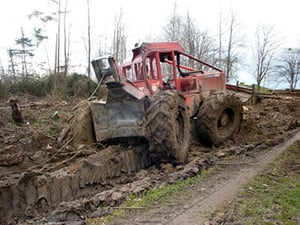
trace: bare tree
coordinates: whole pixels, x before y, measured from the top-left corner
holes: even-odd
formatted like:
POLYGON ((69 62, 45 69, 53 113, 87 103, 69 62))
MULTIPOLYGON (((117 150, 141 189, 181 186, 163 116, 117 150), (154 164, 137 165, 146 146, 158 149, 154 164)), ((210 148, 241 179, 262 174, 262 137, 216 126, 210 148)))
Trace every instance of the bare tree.
POLYGON ((97 45, 96 49, 97 47, 97 55, 101 56, 102 55, 107 55, 108 53, 108 39, 107 34, 101 34, 103 35, 99 35, 97 39, 99 41, 95 44, 97 45))
MULTIPOLYGON (((175 3, 173 12, 168 21, 168 22, 163 29, 165 34, 165 39, 168 41, 177 41, 181 43, 181 44, 188 53, 206 61, 213 62, 213 58, 215 54, 213 52, 216 48, 212 46, 214 46, 213 42, 213 38, 209 37, 208 31, 200 31, 194 19, 190 17, 188 10, 185 17, 178 14, 176 10, 176 5, 175 3)), ((189 65, 192 66, 194 65, 189 65)))
POLYGON ((229 77, 232 71, 233 62, 232 57, 232 53, 233 37, 234 25, 236 20, 233 14, 231 14, 231 16, 229 28, 228 47, 227 45, 227 55, 225 61, 225 71, 226 81, 228 82, 230 79, 230 77, 229 77))
POLYGON ((119 62, 122 62, 126 57, 126 44, 127 38, 125 32, 125 26, 123 20, 123 12, 121 8, 118 17, 117 16, 115 20, 114 33, 112 47, 112 51, 115 56, 119 62))
POLYGON ((52 73, 49 56, 47 47, 46 46, 44 42, 48 39, 48 36, 44 34, 45 30, 44 28, 47 24, 48 22, 55 21, 54 13, 46 13, 35 10, 30 14, 28 16, 29 19, 33 19, 34 18, 39 19, 42 24, 38 27, 34 27, 34 31, 35 43, 36 47, 38 47, 42 44, 44 51, 45 52, 47 61, 49 74, 51 74, 52 73))
POLYGON ((91 78, 91 64, 90 66, 91 62, 91 31, 90 14, 90 0, 87 0, 87 24, 88 28, 87 29, 88 43, 87 50, 88 60, 88 64, 87 69, 88 77, 91 78))
POLYGON ((63 5, 61 0, 50 0, 54 3, 57 4, 57 13, 56 11, 57 19, 56 17, 57 25, 56 41, 55 56, 55 62, 54 71, 55 75, 60 73, 61 65, 60 66, 61 60, 60 58, 61 54, 61 47, 63 48, 64 62, 63 66, 64 70, 62 74, 67 75, 69 63, 69 47, 70 43, 68 37, 71 31, 67 32, 67 16, 68 10, 67 12, 68 6, 68 0, 65 0, 63 5), (61 37, 63 34, 63 42, 61 46, 61 37), (62 12, 62 6, 65 6, 62 12), (63 33, 60 33, 62 29, 63 33), (63 19, 62 17, 61 15, 63 15, 63 19))
POLYGON ((49 56, 47 48, 44 42, 48 39, 48 36, 47 36, 43 34, 44 30, 41 28, 34 28, 34 32, 35 44, 37 48, 41 45, 43 46, 47 62, 47 67, 48 67, 47 69, 49 73, 50 75, 51 73, 51 68, 49 56))
POLYGON ((233 79, 236 78, 236 72, 238 68, 238 67, 240 63, 241 65, 242 61, 240 54, 240 49, 244 46, 243 39, 242 35, 240 31, 241 29, 241 25, 238 21, 238 19, 236 15, 233 11, 231 11, 229 19, 229 26, 227 44, 227 48, 225 58, 225 69, 226 81, 228 82, 233 79))
MULTIPOLYGON (((197 47, 196 38, 197 40, 200 33, 195 24, 193 19, 190 16, 188 10, 187 13, 185 20, 184 19, 181 27, 182 31, 180 33, 181 35, 179 40, 187 52, 191 55, 197 56, 196 55, 198 50, 197 47)), ((191 64, 194 63, 194 60, 189 60, 191 61, 187 63, 190 67, 194 67, 195 66, 191 64)))
POLYGON ((15 65, 14 58, 15 52, 14 54, 15 50, 13 49, 8 49, 9 58, 10 60, 10 64, 8 70, 8 71, 12 73, 13 79, 13 81, 16 81, 16 74, 15 65))
POLYGON ((169 18, 168 22, 163 29, 164 31, 166 40, 171 41, 180 41, 181 37, 180 38, 181 30, 181 24, 183 19, 182 16, 179 15, 177 11, 177 5, 175 2, 174 6, 173 13, 169 18))
POLYGON ((57 13, 57 26, 56 41, 55 58, 55 67, 54 72, 55 74, 59 74, 60 70, 60 42, 61 20, 61 0, 55 1, 57 0, 52 0, 53 2, 57 4, 58 8, 57 13))
POLYGON ((27 76, 28 74, 28 62, 29 64, 27 57, 31 57, 33 56, 33 52, 32 47, 34 46, 32 43, 32 39, 25 37, 24 32, 22 26, 21 29, 21 38, 19 38, 15 40, 16 44, 21 46, 21 48, 19 51, 15 51, 15 55, 17 55, 21 56, 22 60, 22 76, 27 76))
POLYGON ((71 31, 67 32, 67 16, 68 0, 66 0, 63 2, 60 0, 50 0, 57 5, 56 17, 57 27, 56 39, 55 50, 55 59, 54 74, 57 74, 54 78, 54 83, 52 93, 55 96, 59 95, 64 88, 64 82, 61 82, 61 77, 59 76, 66 76, 68 72, 69 62, 69 48, 70 42, 68 36, 70 36, 70 32, 71 31), (64 62, 61 67, 61 49, 63 49, 64 62), (63 70, 61 73, 61 68, 63 68, 63 70), (63 11, 62 10, 62 6, 63 8, 64 6, 63 11))
POLYGON ((241 55, 241 51, 244 45, 243 36, 241 30, 241 25, 235 12, 231 10, 227 17, 223 18, 222 11, 219 15, 218 46, 218 61, 216 63, 219 67, 225 71, 225 76, 227 82, 237 77, 237 71, 240 65, 243 61, 241 55))
POLYGON ((275 32, 273 26, 269 26, 263 25, 262 26, 258 26, 255 35, 255 43, 253 56, 253 60, 252 64, 254 68, 253 67, 254 77, 255 77, 258 90, 259 90, 261 86, 261 82, 272 72, 275 66, 274 63, 276 53, 277 54, 280 44, 275 32))
POLYGON ((217 48, 215 44, 215 40, 210 36, 208 31, 206 30, 204 31, 198 31, 195 38, 196 48, 196 57, 212 64, 215 64, 216 60, 216 52, 217 48))
POLYGON ((69 60, 69 47, 70 43, 69 40, 70 38, 70 32, 71 31, 67 32, 67 19, 66 15, 67 15, 68 4, 68 0, 65 0, 65 6, 63 14, 63 31, 64 49, 64 75, 66 76, 68 74, 69 60))
POLYGON ((293 48, 288 48, 283 51, 280 55, 278 61, 278 65, 276 66, 278 74, 280 77, 286 79, 288 82, 290 87, 290 91, 295 89, 300 77, 300 50, 299 48, 291 49, 293 48))
POLYGON ((218 66, 221 67, 222 57, 222 48, 223 32, 223 25, 222 10, 220 10, 219 15, 219 24, 218 28, 219 36, 219 40, 218 55, 218 66))
POLYGON ((1 58, 0 59, 0 68, 1 74, 0 81, 4 78, 5 74, 4 68, 1 58))

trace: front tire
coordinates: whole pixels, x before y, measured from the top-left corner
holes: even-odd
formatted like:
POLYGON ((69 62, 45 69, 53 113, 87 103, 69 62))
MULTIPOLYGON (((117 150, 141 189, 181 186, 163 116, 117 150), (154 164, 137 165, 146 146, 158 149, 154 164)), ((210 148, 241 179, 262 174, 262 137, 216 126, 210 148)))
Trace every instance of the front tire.
POLYGON ((169 91, 164 91, 155 96, 150 106, 147 111, 147 127, 149 147, 152 158, 156 163, 163 162, 169 162, 177 164, 186 163, 190 144, 191 131, 190 133, 190 122, 186 106, 182 97, 176 92, 168 90, 169 91))
POLYGON ((220 92, 211 95, 205 100, 200 108, 198 115, 197 125, 197 129, 198 133, 203 140, 210 145, 218 146, 232 135, 236 131, 240 128, 241 123, 243 116, 243 111, 242 104, 238 97, 233 94, 220 92))

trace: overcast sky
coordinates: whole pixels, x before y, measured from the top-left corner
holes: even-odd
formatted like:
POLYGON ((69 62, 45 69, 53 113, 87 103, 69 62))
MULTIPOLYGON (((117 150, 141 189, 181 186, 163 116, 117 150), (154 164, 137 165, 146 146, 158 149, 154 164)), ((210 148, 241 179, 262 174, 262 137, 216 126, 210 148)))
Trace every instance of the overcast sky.
MULTIPOLYGON (((192 19, 195 19, 201 30, 208 30, 212 33, 217 31, 220 10, 225 18, 230 9, 235 12, 243 28, 242 32, 248 36, 248 42, 254 34, 257 24, 274 25, 276 31, 286 47, 295 47, 300 45, 300 27, 298 23, 299 20, 300 0, 286 0, 282 1, 268 0, 163 0, 153 0, 149 1, 133 0, 90 0, 91 4, 92 33, 94 34, 94 40, 105 33, 111 33, 115 17, 122 8, 125 27, 128 38, 128 45, 132 46, 137 42, 147 41, 147 39, 155 38, 158 39, 162 31, 162 27, 166 25, 168 17, 172 14, 175 2, 177 5, 177 9, 182 16, 188 11, 192 19)), ((27 19, 26 15, 30 14, 33 10, 46 11, 51 11, 56 10, 53 3, 49 0, 1 0, 0 15, 0 26, 2 31, 0 38, 0 59, 4 65, 7 58, 7 49, 13 47, 15 39, 21 36, 20 27, 23 27, 26 35, 30 36, 34 22, 27 19)), ((68 19, 71 24, 71 46, 73 54, 85 55, 84 48, 82 44, 83 38, 86 34, 86 0, 69 0, 69 10, 68 19)), ((49 36, 49 42, 55 38, 55 31, 46 34, 49 36)), ((79 56, 77 60, 83 60, 79 56)))

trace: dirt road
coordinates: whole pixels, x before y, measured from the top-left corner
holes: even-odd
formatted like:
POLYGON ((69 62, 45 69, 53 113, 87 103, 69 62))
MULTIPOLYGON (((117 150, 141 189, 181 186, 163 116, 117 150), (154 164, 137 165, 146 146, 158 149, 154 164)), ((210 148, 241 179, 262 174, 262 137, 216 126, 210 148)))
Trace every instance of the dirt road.
POLYGON ((298 131, 297 133, 285 142, 256 157, 251 163, 247 163, 247 166, 243 166, 236 170, 237 173, 232 173, 232 168, 223 168, 220 175, 224 174, 224 178, 227 177, 225 183, 221 182, 217 182, 215 186, 208 195, 200 200, 194 202, 189 209, 189 204, 187 204, 182 208, 188 208, 188 209, 173 218, 168 224, 181 225, 187 224, 192 224, 196 225, 205 224, 208 220, 211 215, 223 204, 230 204, 230 200, 237 194, 242 185, 246 184, 250 179, 259 173, 281 153, 288 147, 292 144, 297 140, 300 140, 300 132, 298 131), (230 174, 225 170, 230 169, 230 174))
POLYGON ((235 196, 240 189, 242 185, 246 184, 251 178, 259 173, 283 151, 297 140, 300 140, 300 132, 299 130, 283 143, 268 149, 262 151, 254 150, 251 152, 232 159, 225 159, 218 162, 213 173, 209 174, 204 180, 197 184, 170 197, 170 201, 157 205, 152 206, 149 210, 136 213, 129 212, 121 218, 114 218, 116 219, 108 224, 112 225, 123 224, 139 225, 137 224, 152 225, 198 225, 211 224, 210 219, 218 208, 223 205, 230 204, 231 199, 235 196))

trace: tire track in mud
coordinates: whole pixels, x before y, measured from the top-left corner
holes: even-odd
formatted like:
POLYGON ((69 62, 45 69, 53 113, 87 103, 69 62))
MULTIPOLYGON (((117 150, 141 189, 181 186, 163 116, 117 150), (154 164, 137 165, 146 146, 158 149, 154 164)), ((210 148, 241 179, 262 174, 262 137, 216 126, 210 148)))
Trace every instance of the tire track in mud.
POLYGON ((113 184, 131 181, 130 176, 141 169, 148 167, 150 163, 147 150, 143 144, 130 149, 121 148, 120 146, 111 146, 74 163, 64 167, 51 171, 47 170, 48 164, 43 165, 43 168, 29 170, 20 174, 10 174, 0 180, 0 224, 6 224, 13 220, 18 221, 19 218, 30 218, 45 215, 57 207, 62 201, 70 201, 97 193, 102 190, 109 189, 113 184), (95 190, 95 185, 98 188, 95 190))
MULTIPOLYGON (((256 148, 260 149, 263 143, 259 142, 233 148, 230 148, 202 154, 192 158, 192 160, 184 166, 174 167, 170 164, 162 164, 160 169, 150 165, 151 164, 144 148, 137 146, 132 149, 125 149, 118 146, 111 146, 95 154, 90 155, 81 161, 43 175, 39 174, 26 175, 22 178, 17 179, 16 185, 9 186, 10 192, 2 192, 0 184, 0 211, 8 212, 4 216, 9 222, 15 220, 17 224, 29 224, 37 220, 37 224, 51 224, 63 221, 69 224, 77 223, 84 224, 84 219, 88 217, 97 217, 109 214, 114 210, 114 207, 122 203, 129 194, 133 194, 138 195, 151 188, 157 188, 190 177, 197 175, 200 171, 204 170, 213 164, 218 163, 222 160, 214 155, 222 152, 221 157, 236 154, 240 156, 244 154, 256 154, 251 152, 256 148), (7 196, 5 201, 3 193, 7 196), (142 169, 148 167, 147 170, 142 169)), ((197 197, 190 195, 195 191, 198 195, 200 190, 196 190, 194 186, 190 192, 177 197, 182 203, 170 211, 158 208, 158 212, 151 214, 151 211, 139 214, 137 219, 113 223, 111 224, 176 224, 173 222, 181 219, 180 215, 197 206, 207 195, 197 197)), ((267 140, 266 142, 270 147, 277 143, 282 143, 283 139, 276 140, 267 140)))

